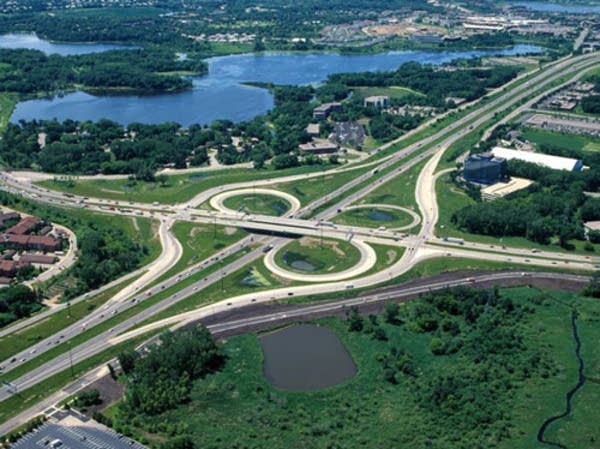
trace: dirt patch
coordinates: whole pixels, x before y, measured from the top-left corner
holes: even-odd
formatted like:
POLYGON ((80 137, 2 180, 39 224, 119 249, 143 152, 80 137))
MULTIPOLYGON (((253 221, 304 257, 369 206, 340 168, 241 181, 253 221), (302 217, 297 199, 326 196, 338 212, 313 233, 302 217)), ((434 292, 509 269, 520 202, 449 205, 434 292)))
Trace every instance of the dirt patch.
POLYGON ((206 228, 202 226, 197 226, 199 227, 193 227, 190 231, 189 237, 192 239, 197 235, 200 233, 205 231, 206 229, 206 228))
POLYGON ((126 192, 114 190, 108 189, 102 189, 100 190, 107 193, 119 194, 123 194, 126 192))
POLYGON ((153 239, 159 238, 159 230, 160 226, 158 222, 154 221, 153 221, 151 226, 152 236, 153 239))
POLYGON ((390 264, 396 260, 397 252, 394 250, 388 250, 386 254, 388 259, 386 264, 390 264))
POLYGON ((225 227, 224 231, 227 236, 232 235, 236 233, 237 229, 238 228, 232 227, 225 227))
MULTIPOLYGON (((301 246, 309 248, 314 248, 320 245, 321 243, 320 239, 309 237, 303 237, 298 241, 301 246)), ((337 254, 342 257, 346 255, 344 251, 339 247, 339 242, 323 241, 323 245, 331 249, 337 254)))
POLYGON ((94 412, 100 412, 106 409, 112 404, 123 397, 124 391, 123 385, 116 381, 108 374, 93 382, 81 391, 89 391, 95 389, 99 391, 102 402, 101 404, 87 408, 85 412, 88 416, 92 416, 94 412))
POLYGON ((136 218, 137 217, 131 217, 131 220, 135 230, 138 232, 140 232, 140 230, 138 222, 136 218))

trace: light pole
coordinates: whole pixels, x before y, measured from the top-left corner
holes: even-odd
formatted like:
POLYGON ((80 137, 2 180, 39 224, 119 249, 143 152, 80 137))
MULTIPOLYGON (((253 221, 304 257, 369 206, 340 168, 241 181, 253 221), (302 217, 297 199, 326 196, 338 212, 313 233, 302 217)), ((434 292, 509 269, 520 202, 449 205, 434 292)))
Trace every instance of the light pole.
POLYGON ((71 344, 71 340, 68 340, 69 352, 70 369, 71 373, 71 377, 73 378, 75 377, 74 374, 73 364, 72 357, 71 344))

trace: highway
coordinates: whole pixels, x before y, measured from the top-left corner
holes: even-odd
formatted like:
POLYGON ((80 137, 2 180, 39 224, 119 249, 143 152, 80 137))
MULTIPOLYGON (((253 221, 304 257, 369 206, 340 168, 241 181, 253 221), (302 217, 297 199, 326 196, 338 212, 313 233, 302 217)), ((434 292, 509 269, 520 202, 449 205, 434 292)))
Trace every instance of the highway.
MULTIPOLYGON (((163 253, 143 276, 101 308, 82 320, 15 356, 15 361, 2 361, 5 373, 57 345, 67 345, 71 349, 14 381, 22 390, 68 368, 70 362, 76 363, 102 351, 109 345, 167 326, 180 326, 224 311, 296 295, 312 295, 338 291, 349 288, 364 288, 383 283, 410 270, 415 263, 435 257, 451 256, 503 261, 509 256, 513 262, 541 266, 552 266, 554 262, 562 261, 562 268, 593 270, 598 258, 589 259, 585 256, 547 252, 534 253, 520 248, 491 248, 468 242, 458 247, 435 237, 434 232, 438 211, 435 196, 435 170, 443 153, 450 145, 493 118, 496 113, 509 109, 562 76, 583 70, 600 62, 600 56, 588 54, 557 62, 494 99, 482 102, 480 107, 435 133, 390 155, 367 164, 305 175, 297 175, 256 182, 230 184, 206 190, 188 202, 172 206, 138 203, 126 204, 127 212, 106 210, 108 201, 96 197, 84 200, 90 210, 129 215, 153 212, 161 222, 161 239, 163 253), (267 264, 272 263, 273 254, 289 240, 283 237, 249 237, 224 250, 220 253, 152 288, 151 294, 176 284, 196 271, 207 268, 228 255, 254 244, 259 246, 216 272, 188 286, 72 349, 67 341, 148 298, 148 293, 135 294, 178 260, 182 249, 169 230, 176 220, 187 220, 203 223, 215 223, 277 233, 317 236, 349 240, 364 249, 361 268, 350 270, 346 278, 324 276, 303 280, 311 284, 272 290, 231 298, 130 331, 132 327, 148 319, 173 304, 199 292, 218 281, 224 276, 263 256, 267 264), (416 197, 422 219, 420 232, 415 236, 407 236, 392 230, 382 230, 326 224, 328 219, 426 158, 430 158, 417 181, 416 197), (243 214, 226 210, 208 211, 193 208, 227 191, 269 186, 360 168, 371 167, 367 172, 303 208, 294 208, 289 217, 274 217, 243 214), (406 248, 404 256, 384 271, 353 278, 369 270, 364 268, 372 261, 372 254, 368 254, 368 241, 406 248), (318 207, 323 209, 311 219, 299 219, 313 213, 318 207), (265 245, 273 246, 273 250, 265 252, 265 245)), ((69 198, 60 193, 41 188, 3 173, 1 177, 3 189, 50 203, 81 208, 84 198, 69 198)), ((0 400, 6 399, 10 394, 4 388, 0 393, 0 400)))

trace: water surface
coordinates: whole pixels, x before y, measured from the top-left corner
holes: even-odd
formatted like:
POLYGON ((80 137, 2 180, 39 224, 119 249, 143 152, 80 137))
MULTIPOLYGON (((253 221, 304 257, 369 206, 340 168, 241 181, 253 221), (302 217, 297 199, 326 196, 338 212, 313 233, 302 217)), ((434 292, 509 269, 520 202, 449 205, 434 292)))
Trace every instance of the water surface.
POLYGON ((348 351, 333 331, 327 327, 303 324, 290 327, 261 336, 260 341, 264 357, 263 371, 266 379, 269 383, 278 388, 294 391, 310 391, 330 387, 348 381, 355 376, 357 369, 348 351))
POLYGON ((193 89, 184 92, 146 96, 132 95, 93 95, 80 91, 50 98, 31 100, 18 103, 10 121, 41 119, 59 119, 96 120, 107 118, 125 125, 133 122, 154 123, 172 121, 188 126, 195 123, 207 124, 217 119, 227 119, 237 122, 248 120, 265 113, 273 107, 273 97, 267 90, 244 85, 245 82, 267 82, 296 85, 320 83, 331 73, 392 70, 409 61, 433 64, 441 64, 455 59, 489 55, 511 55, 542 52, 540 46, 518 45, 510 48, 495 50, 431 52, 423 51, 403 51, 366 55, 344 55, 325 53, 276 53, 232 55, 208 59, 209 75, 193 78, 193 89))

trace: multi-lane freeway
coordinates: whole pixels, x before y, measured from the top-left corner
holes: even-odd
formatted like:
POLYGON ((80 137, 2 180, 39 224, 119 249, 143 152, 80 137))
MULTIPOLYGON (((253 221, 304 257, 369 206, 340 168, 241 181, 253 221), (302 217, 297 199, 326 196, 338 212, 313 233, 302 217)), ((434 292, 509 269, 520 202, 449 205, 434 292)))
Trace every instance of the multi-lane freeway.
MULTIPOLYGON (((321 173, 297 175, 268 180, 229 184, 206 190, 187 202, 175 205, 161 205, 132 202, 126 205, 126 210, 107 210, 108 201, 100 198, 65 197, 62 193, 38 187, 27 180, 2 173, 0 177, 0 188, 44 202, 71 207, 85 207, 98 212, 138 215, 151 213, 160 223, 160 237, 164 252, 152 265, 139 272, 140 277, 101 308, 90 315, 7 360, 0 362, 5 373, 24 363, 34 364, 40 354, 58 346, 64 348, 60 355, 48 362, 34 367, 26 374, 12 381, 22 390, 38 383, 78 362, 104 350, 109 346, 166 326, 175 327, 232 309, 292 296, 322 294, 347 289, 367 288, 386 282, 406 272, 417 263, 430 258, 451 256, 503 261, 546 267, 558 267, 592 271, 599 263, 599 259, 578 255, 544 251, 533 253, 527 249, 506 247, 496 248, 470 242, 459 245, 443 241, 434 235, 438 214, 438 206, 435 196, 435 171, 445 149, 474 130, 507 112, 518 110, 522 103, 538 95, 563 78, 572 77, 600 64, 600 56, 594 53, 560 60, 510 84, 490 98, 486 98, 447 126, 416 142, 394 151, 392 146, 403 142, 401 138, 387 144, 378 151, 390 151, 389 155, 355 165, 331 170, 325 174, 335 174, 350 170, 358 174, 349 182, 304 207, 293 201, 295 207, 284 217, 251 215, 225 210, 212 211, 195 208, 211 200, 221 206, 224 193, 259 187, 277 188, 277 184, 308 179, 325 175, 321 173), (317 236, 348 240, 362 249, 361 264, 343 275, 303 278, 304 285, 277 289, 231 298, 137 328, 133 328, 174 304, 200 292, 226 275, 239 269, 261 257, 265 257, 267 266, 273 267, 273 254, 290 240, 285 237, 248 237, 148 290, 143 290, 181 256, 181 246, 171 232, 172 224, 178 220, 241 227, 246 229, 285 235, 317 236), (392 230, 335 225, 328 221, 346 207, 356 203, 379 187, 427 158, 427 163, 418 177, 415 194, 421 218, 420 229, 416 235, 408 235, 392 230), (397 262, 378 272, 371 272, 373 253, 367 243, 380 243, 405 249, 404 254, 397 262), (178 290, 168 290, 190 276, 209 268, 231 254, 241 254, 234 261, 178 290), (77 346, 67 342, 108 320, 114 320, 114 326, 95 335, 77 346), (163 291, 165 297, 146 308, 139 305, 163 291), (137 311, 125 319, 117 319, 121 313, 132 308, 137 311)), ((6 399, 11 393, 6 389, 0 391, 0 400, 6 399)), ((21 324, 7 329, 0 336, 25 326, 21 324)), ((215 324, 213 330, 225 330, 227 324, 215 324)), ((268 317, 254 317, 259 321, 268 317)))

